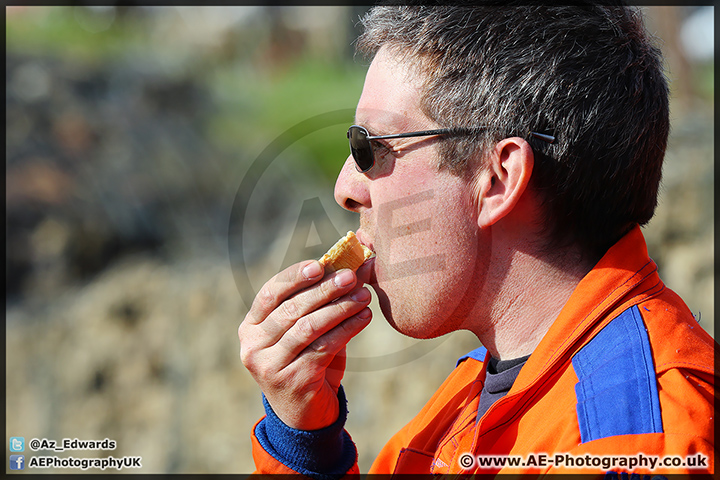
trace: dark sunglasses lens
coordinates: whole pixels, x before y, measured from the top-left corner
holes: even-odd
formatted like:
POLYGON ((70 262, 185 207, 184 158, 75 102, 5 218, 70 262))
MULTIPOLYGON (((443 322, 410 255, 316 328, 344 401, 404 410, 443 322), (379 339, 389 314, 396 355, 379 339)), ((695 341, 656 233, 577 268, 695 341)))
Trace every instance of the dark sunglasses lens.
POLYGON ((348 136, 352 155, 355 160, 358 167, 362 172, 366 172, 373 166, 374 162, 373 154, 370 142, 367 138, 367 133, 364 129, 356 127, 351 127, 348 132, 348 136))

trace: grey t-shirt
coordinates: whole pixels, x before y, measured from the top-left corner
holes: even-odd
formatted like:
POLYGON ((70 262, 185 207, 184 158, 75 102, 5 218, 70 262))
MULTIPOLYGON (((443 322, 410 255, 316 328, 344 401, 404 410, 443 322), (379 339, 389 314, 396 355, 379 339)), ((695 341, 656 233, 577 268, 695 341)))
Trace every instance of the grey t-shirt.
POLYGON ((477 419, 481 418, 494 402, 505 396, 512 386, 522 367, 530 355, 522 357, 503 361, 490 357, 488 364, 485 383, 480 395, 477 419))

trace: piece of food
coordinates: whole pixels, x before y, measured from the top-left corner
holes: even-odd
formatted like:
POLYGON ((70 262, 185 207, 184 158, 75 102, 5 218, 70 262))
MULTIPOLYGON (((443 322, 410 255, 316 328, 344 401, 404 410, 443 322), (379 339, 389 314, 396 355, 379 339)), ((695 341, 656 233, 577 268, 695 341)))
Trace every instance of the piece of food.
POLYGON ((360 243, 353 231, 349 231, 346 236, 337 241, 323 257, 318 261, 324 266, 326 274, 345 268, 348 268, 354 271, 358 268, 369 258, 375 253, 368 248, 360 243))

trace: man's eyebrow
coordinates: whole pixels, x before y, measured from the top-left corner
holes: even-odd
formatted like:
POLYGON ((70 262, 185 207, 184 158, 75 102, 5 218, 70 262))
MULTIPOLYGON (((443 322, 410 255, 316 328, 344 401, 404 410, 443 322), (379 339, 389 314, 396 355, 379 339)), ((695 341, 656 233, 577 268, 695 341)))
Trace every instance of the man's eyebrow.
POLYGON ((355 118, 355 125, 361 126, 366 129, 371 136, 381 135, 385 135, 391 133, 390 129, 386 128, 381 125, 373 124, 373 122, 368 120, 364 121, 360 119, 355 118))

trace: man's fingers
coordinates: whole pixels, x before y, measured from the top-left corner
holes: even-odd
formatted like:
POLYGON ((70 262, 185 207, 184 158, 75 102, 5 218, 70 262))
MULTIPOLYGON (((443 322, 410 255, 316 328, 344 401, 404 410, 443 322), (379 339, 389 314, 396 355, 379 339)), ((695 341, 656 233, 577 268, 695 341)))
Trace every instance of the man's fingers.
POLYGON ((324 271, 322 265, 314 260, 299 263, 291 266, 276 275, 262 286, 255 298, 245 321, 254 324, 260 323, 288 298, 300 291, 314 284, 322 278, 324 271))
POLYGON ((355 285, 355 276, 352 271, 345 269, 329 275, 319 283, 297 293, 284 301, 263 321, 258 325, 263 331, 270 345, 276 342, 303 317, 311 314, 325 305, 337 300, 344 294, 350 291, 355 285))
POLYGON ((371 283, 371 276, 375 261, 375 257, 367 260, 358 268, 356 272, 357 282, 361 284, 366 284, 371 283))
MULTIPOLYGON (((343 353, 347 343, 370 323, 372 317, 372 313, 369 308, 365 307, 361 311, 341 322, 301 350, 299 354, 293 355, 293 360, 277 372, 278 378, 284 378, 287 384, 302 385, 306 388, 321 379, 330 382, 334 387, 339 384, 344 372, 345 358, 337 356, 343 353)), ((278 345, 272 348, 277 353, 278 345)))
POLYGON ((317 361, 317 357, 326 357, 328 363, 332 362, 336 355, 344 349, 349 341, 366 327, 370 322, 372 318, 372 311, 367 307, 365 307, 357 313, 342 322, 323 335, 319 337, 304 349, 297 358, 305 361, 309 360, 313 362, 317 361))
MULTIPOLYGON (((285 362, 289 363, 306 348, 316 340, 335 328, 344 321, 357 314, 367 307, 371 299, 371 295, 367 287, 362 287, 341 297, 335 301, 323 306, 300 318, 285 330, 277 342, 273 354, 277 356, 278 360, 282 358, 285 362)), ((350 341, 351 335, 346 341, 350 341)), ((339 347, 335 351, 339 351, 339 347)))

